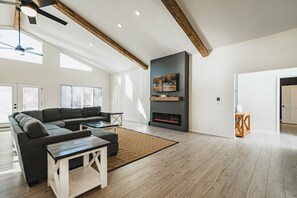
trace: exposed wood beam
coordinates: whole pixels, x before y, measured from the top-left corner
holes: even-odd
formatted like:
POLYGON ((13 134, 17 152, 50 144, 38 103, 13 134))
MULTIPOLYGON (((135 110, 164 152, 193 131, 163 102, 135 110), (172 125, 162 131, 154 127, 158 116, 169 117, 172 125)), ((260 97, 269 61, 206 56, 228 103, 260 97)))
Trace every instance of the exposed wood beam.
POLYGON ((119 52, 126 57, 137 64, 141 67, 146 70, 148 69, 148 65, 147 65, 127 50, 119 44, 105 34, 90 23, 78 14, 76 13, 64 4, 59 1, 53 6, 57 9, 64 14, 77 23, 103 41, 119 52))
MULTIPOLYGON (((13 28, 16 30, 18 30, 19 24, 19 10, 15 9, 14 20, 13 28)), ((17 0, 15 1, 18 2, 17 0)))
POLYGON ((181 9, 175 0, 162 0, 163 3, 168 10, 186 34, 203 57, 205 57, 209 55, 209 52, 202 41, 199 37, 181 9))

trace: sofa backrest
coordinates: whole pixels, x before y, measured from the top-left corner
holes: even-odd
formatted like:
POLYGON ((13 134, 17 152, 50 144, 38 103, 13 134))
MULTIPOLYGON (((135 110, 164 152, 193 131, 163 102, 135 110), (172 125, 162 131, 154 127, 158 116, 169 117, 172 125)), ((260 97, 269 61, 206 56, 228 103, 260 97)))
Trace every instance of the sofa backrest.
POLYGON ((67 119, 80 118, 84 117, 82 115, 82 110, 79 108, 73 108, 75 109, 67 108, 61 108, 60 111, 62 119, 67 119))
POLYGON ((63 120, 62 119, 60 112, 60 109, 58 108, 48 108, 50 109, 46 109, 42 110, 44 122, 50 122, 59 120, 63 120))
POLYGON ((25 111, 21 112, 23 113, 39 120, 39 121, 44 122, 43 115, 42 111, 40 110, 34 110, 30 111, 25 111))
POLYGON ((95 106, 97 107, 86 107, 82 108, 82 112, 84 118, 85 117, 100 116, 99 115, 101 111, 101 107, 99 106, 95 106))

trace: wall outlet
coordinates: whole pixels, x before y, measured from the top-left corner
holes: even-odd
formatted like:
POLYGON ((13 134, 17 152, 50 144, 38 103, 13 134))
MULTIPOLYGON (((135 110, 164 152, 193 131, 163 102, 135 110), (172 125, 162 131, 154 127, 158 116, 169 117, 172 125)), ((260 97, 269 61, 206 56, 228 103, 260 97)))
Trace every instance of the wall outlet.
POLYGON ((217 104, 221 105, 222 103, 221 97, 218 97, 216 98, 217 104))

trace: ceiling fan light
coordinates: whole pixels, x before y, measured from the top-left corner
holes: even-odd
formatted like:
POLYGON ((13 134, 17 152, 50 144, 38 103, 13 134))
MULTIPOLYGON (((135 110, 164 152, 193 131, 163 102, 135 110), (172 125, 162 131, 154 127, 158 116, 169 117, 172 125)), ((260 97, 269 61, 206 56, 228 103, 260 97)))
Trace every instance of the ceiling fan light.
POLYGON ((15 50, 15 53, 22 56, 25 55, 25 51, 24 48, 23 48, 19 45, 15 48, 14 52, 15 50))
POLYGON ((16 48, 15 52, 17 55, 24 56, 25 54, 25 52, 20 50, 17 50, 16 48))
POLYGON ((33 3, 23 3, 20 8, 22 12, 26 15, 30 17, 36 17, 37 15, 37 6, 33 3))

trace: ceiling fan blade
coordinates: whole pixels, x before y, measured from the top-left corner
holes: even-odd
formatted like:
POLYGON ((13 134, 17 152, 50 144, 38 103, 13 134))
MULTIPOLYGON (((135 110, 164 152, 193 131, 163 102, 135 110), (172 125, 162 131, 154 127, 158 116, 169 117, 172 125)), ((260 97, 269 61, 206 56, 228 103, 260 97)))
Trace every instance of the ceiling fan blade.
POLYGON ((25 51, 26 53, 35 54, 33 55, 43 56, 43 54, 38 53, 29 51, 25 51))
POLYGON ((5 49, 14 50, 14 48, 6 47, 0 47, 0 49, 5 49))
POLYGON ((67 25, 67 22, 52 15, 40 9, 37 9, 37 12, 42 15, 55 21, 64 25, 67 25))
POLYGON ((4 1, 0 0, 0 3, 3 4, 12 5, 17 6, 21 4, 19 3, 7 1, 4 1))
POLYGON ((58 2, 55 0, 33 0, 33 1, 39 8, 42 7, 48 6, 51 5, 55 4, 58 2))
POLYGON ((25 51, 33 50, 35 49, 31 47, 27 47, 26 49, 25 47, 25 51))
POLYGON ((14 49, 16 47, 11 45, 1 42, 0 43, 6 46, 10 47, 14 49))
POLYGON ((36 18, 34 17, 28 17, 30 24, 36 24, 36 18))

